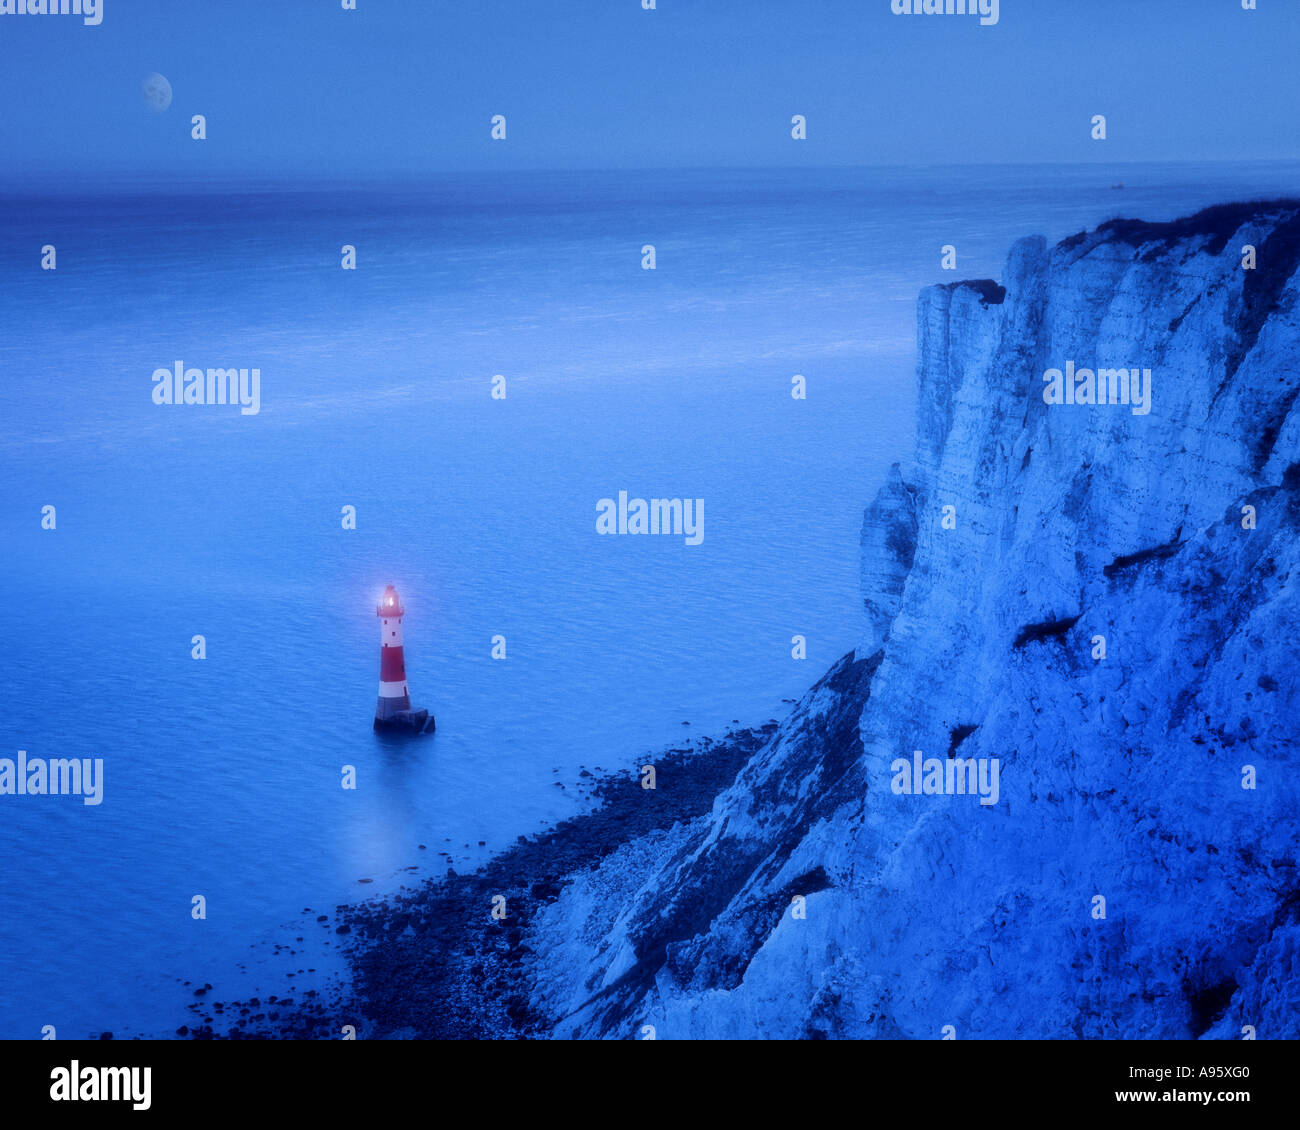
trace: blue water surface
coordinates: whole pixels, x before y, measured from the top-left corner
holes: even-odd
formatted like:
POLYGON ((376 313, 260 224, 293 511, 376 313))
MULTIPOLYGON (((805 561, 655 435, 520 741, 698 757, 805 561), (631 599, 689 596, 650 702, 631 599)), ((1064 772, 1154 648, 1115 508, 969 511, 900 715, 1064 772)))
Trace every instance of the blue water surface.
POLYGON ((633 773, 647 752, 775 717, 859 637, 858 540, 862 508, 913 439, 915 295, 927 283, 998 276, 1011 242, 1030 233, 1056 239, 1119 214, 1166 220, 1216 202, 1290 192, 1297 165, 1249 165, 521 174, 380 185, 257 185, 9 187, 0 235, 0 530, 5 584, 0 611, 0 757, 94 757, 106 763, 102 806, 67 797, 0 797, 0 1036, 174 1034, 198 985, 225 997, 319 983, 344 971, 328 915, 341 903, 480 862, 521 836, 583 810, 583 768, 633 773), (405 600, 407 671, 414 701, 437 714, 437 735, 403 742, 371 733, 378 669, 375 599, 390 581, 405 600), (704 499, 704 539, 597 536, 596 501, 618 494, 704 499), (179 361, 191 366, 260 368, 261 410, 153 404, 151 373, 179 361), (945 244, 958 248, 958 273, 939 270, 945 244), (57 271, 38 269, 43 245, 57 246, 57 271), (340 270, 342 245, 356 246, 358 270, 340 270), (42 506, 56 506, 57 529, 40 529, 42 506), (807 400, 790 398, 793 375, 807 378, 807 400), (642 270, 642 245, 655 245, 657 269, 642 270), (207 659, 191 659, 193 635, 206 637, 207 659), (506 400, 490 397, 493 375, 506 377, 506 400), (356 507, 357 529, 342 529, 342 507, 356 507), (506 637, 507 659, 490 658, 495 635, 506 637), (807 660, 792 658, 793 636, 806 637, 807 660), (193 896, 206 898, 207 919, 191 917, 193 896), (358 788, 341 788, 344 766, 355 767, 358 788))

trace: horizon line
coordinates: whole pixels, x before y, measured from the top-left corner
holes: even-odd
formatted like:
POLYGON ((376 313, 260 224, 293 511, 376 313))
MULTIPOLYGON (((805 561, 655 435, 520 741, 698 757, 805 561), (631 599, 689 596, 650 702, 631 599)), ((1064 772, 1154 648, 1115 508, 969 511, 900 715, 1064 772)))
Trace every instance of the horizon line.
POLYGON ((889 162, 804 165, 741 164, 705 164, 613 166, 523 166, 504 168, 393 169, 369 175, 342 171, 241 170, 216 172, 196 169, 171 174, 166 180, 158 180, 159 171, 147 169, 56 170, 19 172, 12 169, 0 175, 0 188, 19 191, 26 185, 39 185, 42 191, 78 196, 100 187, 117 187, 154 178, 148 187, 164 195, 170 188, 201 189, 206 185, 224 187, 241 184, 305 187, 316 185, 378 185, 444 178, 541 175, 567 175, 717 172, 752 173, 762 171, 774 173, 844 172, 858 170, 1033 169, 1060 168, 1095 169, 1165 166, 1244 166, 1300 164, 1300 156, 1286 157, 1098 161, 889 162), (56 182, 71 181, 64 194, 56 182))

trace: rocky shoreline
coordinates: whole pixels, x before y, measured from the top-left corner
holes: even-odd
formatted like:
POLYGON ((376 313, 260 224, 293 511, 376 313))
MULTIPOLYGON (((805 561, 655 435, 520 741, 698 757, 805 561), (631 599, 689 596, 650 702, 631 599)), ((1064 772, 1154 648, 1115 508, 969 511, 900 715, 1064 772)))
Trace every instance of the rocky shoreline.
POLYGON ((338 1039, 345 1025, 355 1026, 357 1038, 471 1039, 547 1037, 552 1019, 532 1011, 529 931, 539 912, 558 898, 569 877, 595 866, 623 845, 642 836, 703 815, 777 729, 775 719, 760 727, 734 730, 721 739, 670 749, 617 773, 593 779, 591 795, 598 807, 538 834, 520 839, 478 871, 427 880, 419 889, 337 908, 333 930, 344 941, 353 984, 336 992, 315 989, 294 995, 227 1001, 209 999, 211 985, 195 991, 194 1020, 176 1034, 195 1039, 338 1039), (640 766, 653 761, 657 788, 641 788, 640 766), (506 917, 492 918, 494 897, 504 896, 506 917))

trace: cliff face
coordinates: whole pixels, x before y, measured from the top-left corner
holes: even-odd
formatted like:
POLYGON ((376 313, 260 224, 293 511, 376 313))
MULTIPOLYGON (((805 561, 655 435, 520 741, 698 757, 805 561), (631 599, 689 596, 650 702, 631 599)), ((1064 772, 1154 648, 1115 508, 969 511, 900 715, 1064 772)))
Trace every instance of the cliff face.
POLYGON ((538 1007, 557 1019, 557 1035, 634 1037, 651 1024, 659 1037, 939 1037, 950 1024, 958 1037, 1238 1037, 1248 1024, 1263 1038, 1300 1036, 1300 781, 1296 748, 1300 674, 1300 360, 1300 202, 1221 206, 1172 225, 1117 221, 1049 248, 1035 238, 1014 246, 1001 281, 927 288, 918 301, 918 420, 914 463, 893 473, 863 518, 863 644, 817 684, 706 817, 625 849, 574 881, 534 930, 538 1007), (1045 371, 1150 369, 1149 412, 1127 404, 1045 403, 1045 371), (943 764, 998 761, 996 797, 894 791, 914 750, 943 764), (1245 244, 1255 247, 1255 269, 1242 268, 1245 244))

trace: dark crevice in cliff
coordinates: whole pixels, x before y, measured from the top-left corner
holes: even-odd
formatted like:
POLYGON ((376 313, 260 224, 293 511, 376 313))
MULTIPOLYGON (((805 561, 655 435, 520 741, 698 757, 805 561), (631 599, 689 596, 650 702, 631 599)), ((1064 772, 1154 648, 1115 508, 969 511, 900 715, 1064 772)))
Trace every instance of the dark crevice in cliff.
POLYGON ((689 982, 693 987, 712 990, 732 990, 741 983, 755 955, 780 924, 785 914, 793 911, 795 896, 806 897, 835 886, 823 867, 818 865, 780 888, 748 904, 728 918, 733 936, 738 933, 747 939, 747 944, 727 952, 709 944, 711 939, 705 938, 702 944, 694 941, 668 947, 665 967, 682 983, 689 982))
POLYGON ((953 728, 950 732, 950 742, 947 755, 950 760, 953 756, 964 740, 976 731, 978 724, 962 724, 953 728))
POLYGON ((1183 321, 1200 300, 1201 295, 1197 295, 1178 316, 1171 320, 1169 326, 1169 330, 1171 334, 1176 332, 1183 321))
POLYGON ((914 562, 918 539, 914 514, 909 514, 907 522, 898 522, 891 525, 886 534, 886 548, 890 552, 904 574, 910 571, 914 562))
POLYGON ((1071 617, 1052 620, 1026 625, 1021 628, 1012 647, 1020 650, 1031 643, 1044 641, 1050 639, 1063 637, 1081 618, 1081 614, 1071 617))
POLYGON ((1191 1012, 1191 1033, 1194 1038, 1198 1038, 1212 1026, 1224 1013, 1238 987, 1236 980, 1232 978, 1227 978, 1214 984, 1198 988, 1185 986, 1184 993, 1191 1012))
POLYGON ((1300 886, 1287 892, 1281 899, 1276 909, 1272 923, 1272 933, 1288 925, 1300 924, 1300 886))
POLYGON ((981 303, 986 306, 1003 304, 1007 289, 992 279, 980 279, 978 280, 965 280, 946 285, 945 289, 952 291, 962 287, 973 290, 979 295, 981 303))
POLYGON ((1145 549, 1129 554, 1117 556, 1112 562, 1103 568, 1104 575, 1108 578, 1112 578, 1121 571, 1151 561, 1170 557, 1177 553, 1183 544, 1179 537, 1181 529, 1173 541, 1145 549))
POLYGON ((1258 422, 1259 427, 1250 444, 1252 470, 1257 474, 1266 465, 1273 453, 1277 438, 1300 392, 1299 384, 1286 395, 1274 404, 1266 416, 1258 422))
POLYGON ((1242 361, 1253 348, 1264 323, 1277 308, 1282 291, 1300 261, 1300 211, 1276 225, 1257 248, 1257 265, 1255 269, 1246 271, 1241 296, 1242 307, 1238 324, 1239 340, 1227 353, 1223 388, 1232 379, 1242 361))

